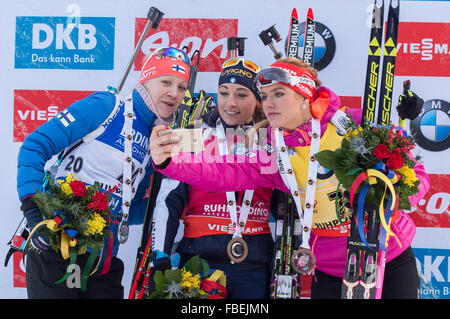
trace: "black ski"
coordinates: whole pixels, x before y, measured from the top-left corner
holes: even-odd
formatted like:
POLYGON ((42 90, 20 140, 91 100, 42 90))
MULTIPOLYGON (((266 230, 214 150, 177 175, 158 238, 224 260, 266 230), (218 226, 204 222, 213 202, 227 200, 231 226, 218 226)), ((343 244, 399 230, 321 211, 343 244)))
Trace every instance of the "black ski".
MULTIPOLYGON (((382 42, 381 44, 383 26, 384 8, 384 0, 381 6, 377 6, 377 0, 375 0, 374 5, 372 25, 370 37, 368 61, 364 96, 362 126, 369 122, 384 125, 389 124, 392 105, 392 97, 399 16, 399 0, 395 9, 392 5, 393 0, 390 1, 386 34, 384 44, 383 67, 379 70, 382 42), (381 71, 381 87, 377 114, 375 116, 378 76, 381 71)), ((347 243, 347 259, 341 294, 342 299, 370 299, 381 298, 381 290, 377 291, 377 275, 380 263, 378 259, 379 253, 380 218, 378 209, 364 211, 363 218, 357 223, 365 223, 366 229, 365 237, 368 247, 363 241, 357 229, 356 214, 353 214, 350 233, 347 243)))
POLYGON ((378 109, 378 124, 388 125, 390 121, 390 117, 392 106, 392 102, 394 79, 395 64, 397 49, 396 51, 399 20, 399 15, 400 1, 397 0, 398 5, 394 8, 391 0, 389 8, 385 40, 384 46, 383 65, 381 84, 380 97, 378 109))
POLYGON ((375 123, 375 116, 378 87, 378 78, 380 67, 381 48, 384 22, 384 0, 382 0, 382 4, 379 8, 376 4, 378 0, 375 0, 372 16, 372 22, 370 34, 368 58, 363 103, 362 110, 362 125, 365 125, 366 121, 373 123, 375 123))

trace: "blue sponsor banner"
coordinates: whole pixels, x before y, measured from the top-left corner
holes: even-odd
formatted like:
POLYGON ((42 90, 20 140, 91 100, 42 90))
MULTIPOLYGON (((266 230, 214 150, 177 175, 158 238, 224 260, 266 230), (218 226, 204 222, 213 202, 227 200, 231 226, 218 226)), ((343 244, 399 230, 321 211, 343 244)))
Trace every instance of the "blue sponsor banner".
POLYGON ((15 61, 15 68, 46 69, 77 69, 110 70, 114 69, 114 54, 115 18, 109 17, 81 17, 76 19, 65 17, 19 16, 16 20, 15 61))
POLYGON ((417 265, 420 276, 421 285, 420 288, 420 299, 450 299, 450 250, 444 249, 430 249, 414 248, 413 250, 416 257, 417 265))

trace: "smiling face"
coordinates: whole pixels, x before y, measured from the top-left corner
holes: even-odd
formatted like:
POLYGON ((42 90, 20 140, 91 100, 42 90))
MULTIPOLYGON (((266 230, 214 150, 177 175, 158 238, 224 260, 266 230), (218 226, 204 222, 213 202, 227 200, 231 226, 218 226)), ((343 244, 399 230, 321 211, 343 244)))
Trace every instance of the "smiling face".
POLYGON ((153 78, 147 81, 143 84, 146 88, 150 95, 158 113, 162 118, 167 118, 171 116, 177 109, 180 105, 184 97, 185 93, 187 89, 187 82, 183 79, 177 76, 171 75, 164 75, 157 77, 153 78))
POLYGON ((219 86, 217 100, 219 113, 222 119, 230 126, 248 123, 252 120, 252 116, 256 106, 259 104, 255 96, 249 89, 242 85, 233 83, 224 83, 219 86))
POLYGON ((282 84, 277 83, 272 85, 262 87, 263 109, 266 116, 270 124, 274 128, 294 129, 307 121, 311 118, 311 114, 308 99, 307 99, 298 93, 282 84))

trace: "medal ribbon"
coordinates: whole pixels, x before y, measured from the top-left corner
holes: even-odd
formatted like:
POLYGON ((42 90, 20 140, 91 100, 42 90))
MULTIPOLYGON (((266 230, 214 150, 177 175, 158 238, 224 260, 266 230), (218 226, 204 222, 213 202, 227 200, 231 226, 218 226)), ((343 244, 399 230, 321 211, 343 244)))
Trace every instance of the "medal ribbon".
MULTIPOLYGON (((133 110, 133 101, 130 95, 124 101, 124 123, 123 130, 125 138, 124 139, 123 167, 122 182, 122 219, 119 225, 118 238, 121 245, 127 241, 128 236, 123 238, 120 236, 122 228, 128 228, 128 220, 131 201, 136 190, 132 186, 132 165, 133 167, 132 159, 133 129, 133 121, 134 117, 133 110)), ((136 180, 140 180, 141 176, 145 173, 143 169, 139 169, 136 180)), ((150 157, 150 151, 149 149, 143 162, 143 163, 147 163, 150 157)), ((117 94, 116 99, 119 100, 123 100, 117 94)))
MULTIPOLYGON (((233 226, 234 230, 233 234, 233 238, 242 237, 242 232, 244 231, 246 222, 248 218, 249 213, 254 190, 246 190, 244 194, 243 203, 242 203, 240 215, 238 221, 237 214, 237 210, 236 197, 235 192, 226 192, 227 201, 227 205, 230 216, 231 222, 233 226)), ((228 149, 225 130, 220 118, 216 122, 216 128, 219 146, 219 151, 221 156, 228 155, 228 149)), ((256 134, 253 136, 256 137, 256 134)))
POLYGON ((280 174, 285 184, 291 193, 294 200, 302 227, 302 241, 301 248, 310 249, 309 242, 312 226, 313 211, 314 207, 317 175, 318 163, 316 162, 315 155, 320 150, 320 134, 321 136, 320 120, 312 117, 312 131, 310 149, 307 184, 306 188, 305 207, 304 211, 300 198, 297 181, 295 175, 292 165, 289 159, 288 150, 285 143, 281 129, 275 129, 275 137, 277 149, 277 161, 280 174))

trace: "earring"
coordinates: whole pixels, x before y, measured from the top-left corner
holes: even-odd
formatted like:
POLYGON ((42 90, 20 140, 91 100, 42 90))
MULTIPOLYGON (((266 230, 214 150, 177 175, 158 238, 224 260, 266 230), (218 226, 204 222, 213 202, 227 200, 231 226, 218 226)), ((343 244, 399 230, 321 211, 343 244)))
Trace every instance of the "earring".
POLYGON ((301 110, 306 110, 307 106, 307 102, 306 104, 305 102, 301 104, 301 110))

